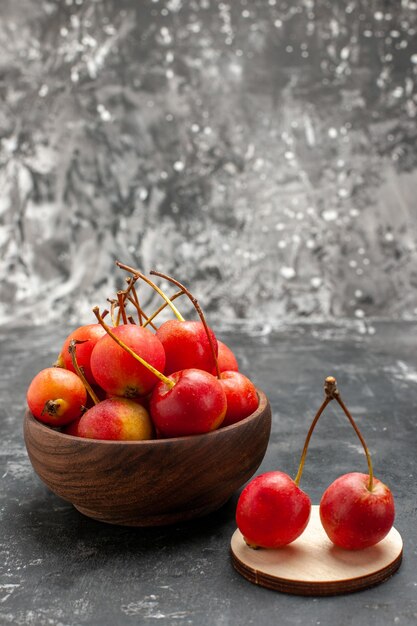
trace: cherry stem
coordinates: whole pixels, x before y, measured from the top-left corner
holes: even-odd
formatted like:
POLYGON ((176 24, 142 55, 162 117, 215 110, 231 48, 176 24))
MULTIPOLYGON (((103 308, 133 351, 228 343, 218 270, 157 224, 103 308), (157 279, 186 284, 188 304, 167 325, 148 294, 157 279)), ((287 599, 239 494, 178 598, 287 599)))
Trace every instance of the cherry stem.
POLYGON ((300 461, 296 477, 295 477, 294 481, 298 487, 301 478, 310 440, 316 425, 321 415, 326 407, 334 397, 336 381, 333 377, 328 377, 325 381, 324 389, 326 397, 317 412, 311 424, 308 432, 306 437, 300 461))
POLYGON ((131 273, 136 277, 140 278, 154 289, 165 301, 179 321, 185 321, 184 319, 178 310, 168 297, 157 285, 138 270, 136 269, 116 261, 116 265, 120 268, 131 273))
POLYGON ((127 286, 126 290, 122 291, 124 298, 124 302, 125 304, 127 299, 135 308, 137 312, 139 325, 142 326, 143 324, 143 319, 142 319, 144 315, 142 310, 140 306, 138 296, 134 285, 138 277, 126 277, 127 286))
POLYGON ((302 453, 296 477, 295 477, 294 481, 298 487, 301 478, 309 443, 315 427, 322 413, 331 400, 335 399, 341 407, 349 420, 357 435, 363 447, 367 460, 369 475, 368 490, 373 491, 373 468, 370 454, 365 441, 353 418, 340 396, 340 393, 337 386, 337 382, 335 378, 330 376, 325 379, 324 389, 326 397, 319 409, 308 431, 302 453))
POLYGON ((117 295, 119 307, 119 310, 121 313, 123 324, 127 324, 128 322, 125 307, 125 296, 124 292, 118 290, 117 295))
POLYGON ((220 379, 220 371, 213 341, 203 312, 197 300, 185 286, 181 283, 175 279, 167 275, 157 271, 151 269, 150 274, 158 276, 174 284, 180 288, 189 298, 193 304, 197 312, 204 327, 210 347, 215 366, 217 378, 220 379))
MULTIPOLYGON (((148 317, 143 325, 144 327, 148 324, 151 324, 154 328, 156 327, 152 324, 152 320, 169 305, 165 302, 149 317, 148 317)), ((177 292, 171 297, 170 298, 171 302, 178 298, 178 297, 184 293, 182 289, 177 292)))
POLYGON ((132 350, 112 332, 110 328, 104 321, 99 311, 99 307, 97 306, 92 309, 92 310, 100 324, 111 338, 123 349, 135 359, 150 371, 160 380, 166 384, 171 389, 175 384, 173 380, 167 377, 138 355, 132 350))
POLYGON ((138 316, 139 325, 143 327, 143 312, 141 308, 139 303, 139 299, 134 284, 135 286, 136 279, 133 277, 127 277, 126 279, 128 286, 126 291, 126 295, 131 303, 132 302, 137 310, 138 316), (129 297, 129 292, 131 293, 131 297, 129 297))
POLYGON ((134 298, 130 296, 128 296, 128 300, 135 306, 141 319, 143 318, 145 319, 145 323, 141 323, 141 326, 144 327, 149 323, 155 331, 158 328, 151 322, 150 322, 148 317, 146 314, 137 302, 135 302, 134 298))
POLYGON ((69 353, 70 353, 73 366, 77 374, 82 381, 88 393, 93 401, 95 405, 99 404, 100 400, 93 390, 91 386, 87 380, 82 369, 79 365, 77 361, 76 354, 76 345, 81 344, 86 342, 84 341, 77 340, 71 339, 68 349, 69 353))
POLYGON ((349 411, 343 401, 338 390, 336 389, 335 398, 349 420, 359 439, 361 443, 365 453, 367 461, 369 474, 368 490, 371 491, 373 490, 373 468, 370 453, 365 441, 358 427, 349 411))

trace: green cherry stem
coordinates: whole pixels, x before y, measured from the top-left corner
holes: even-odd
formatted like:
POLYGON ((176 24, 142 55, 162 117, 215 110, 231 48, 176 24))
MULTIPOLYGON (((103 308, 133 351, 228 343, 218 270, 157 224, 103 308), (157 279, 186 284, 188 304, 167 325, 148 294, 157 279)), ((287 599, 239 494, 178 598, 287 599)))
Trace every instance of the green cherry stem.
POLYGON ((317 412, 311 424, 308 432, 305 441, 296 477, 295 477, 294 481, 298 487, 301 478, 310 440, 316 425, 320 417, 324 410, 334 397, 336 389, 336 380, 332 377, 327 377, 324 384, 325 398, 317 412))
POLYGON ((180 288, 186 296, 187 295, 193 304, 197 312, 204 327, 210 347, 212 353, 213 359, 215 365, 216 373, 217 378, 220 379, 221 375, 216 354, 215 349, 204 314, 197 300, 185 286, 181 283, 175 279, 167 275, 157 271, 151 269, 150 274, 158 276, 174 284, 180 288))
POLYGON ((91 386, 87 380, 82 369, 79 365, 77 361, 76 354, 76 345, 78 344, 85 343, 85 341, 71 339, 68 349, 69 353, 70 353, 73 366, 77 374, 82 381, 88 393, 93 401, 95 405, 99 404, 100 400, 93 390, 91 386))
POLYGON ((157 285, 138 270, 122 263, 116 260, 116 265, 120 268, 130 273, 135 277, 141 278, 145 282, 153 288, 165 301, 171 309, 179 321, 185 321, 182 315, 168 297, 157 285))
POLYGON ((140 363, 150 371, 160 380, 170 388, 172 388, 175 384, 173 380, 167 377, 138 355, 132 350, 122 341, 114 334, 110 328, 104 321, 99 311, 99 307, 97 306, 92 309, 92 310, 97 319, 99 323, 104 329, 107 333, 116 343, 136 360, 140 363))

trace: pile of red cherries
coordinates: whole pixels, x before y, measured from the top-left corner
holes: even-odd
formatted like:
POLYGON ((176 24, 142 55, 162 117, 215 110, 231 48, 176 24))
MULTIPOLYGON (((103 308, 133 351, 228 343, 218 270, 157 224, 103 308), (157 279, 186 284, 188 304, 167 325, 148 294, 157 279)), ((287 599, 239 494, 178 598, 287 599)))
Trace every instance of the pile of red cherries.
POLYGON ((179 291, 169 297, 148 277, 138 270, 118 262, 118 266, 127 273, 125 289, 117 292, 116 297, 109 300, 110 308, 100 313, 99 307, 93 307, 96 323, 80 326, 66 338, 55 366, 41 370, 30 383, 27 394, 28 407, 37 420, 75 436, 98 439, 139 440, 195 435, 233 424, 249 416, 258 408, 259 398, 254 384, 238 370, 237 360, 228 346, 217 340, 213 330, 209 328, 199 304, 186 287, 174 278, 154 271, 150 272, 178 286, 179 291), (146 283, 161 296, 163 304, 148 316, 141 306, 137 286, 140 282, 146 283), (173 301, 184 293, 193 302, 200 319, 187 321, 182 316, 173 301), (176 319, 167 319, 157 327, 154 320, 169 305, 176 319))

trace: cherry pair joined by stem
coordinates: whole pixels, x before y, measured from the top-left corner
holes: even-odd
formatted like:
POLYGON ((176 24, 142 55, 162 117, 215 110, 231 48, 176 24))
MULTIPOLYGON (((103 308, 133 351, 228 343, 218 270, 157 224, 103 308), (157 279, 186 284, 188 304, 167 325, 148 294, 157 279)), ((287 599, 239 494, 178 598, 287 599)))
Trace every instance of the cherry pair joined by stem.
POLYGON ((370 454, 365 442, 356 424, 340 396, 335 379, 329 376, 325 382, 325 398, 311 425, 306 438, 297 474, 294 480, 282 472, 269 472, 259 476, 250 482, 242 492, 237 505, 236 516, 237 524, 248 545, 252 547, 278 548, 290 543, 300 536, 307 526, 311 511, 311 502, 309 497, 300 489, 299 485, 310 439, 319 418, 330 401, 334 399, 339 403, 359 438, 364 449, 368 465, 369 475, 354 472, 341 476, 330 485, 322 496, 320 504, 320 518, 324 529, 330 540, 339 547, 351 550, 367 548, 379 542, 387 535, 393 524, 395 514, 394 499, 388 487, 374 477, 370 454))

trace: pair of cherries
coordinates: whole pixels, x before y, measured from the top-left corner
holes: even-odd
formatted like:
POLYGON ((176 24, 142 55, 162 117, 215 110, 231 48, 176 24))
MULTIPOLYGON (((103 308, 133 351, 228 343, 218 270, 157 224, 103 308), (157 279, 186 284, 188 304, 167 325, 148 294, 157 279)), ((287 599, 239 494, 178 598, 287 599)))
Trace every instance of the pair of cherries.
POLYGON ((369 474, 354 472, 341 476, 332 483, 323 494, 320 504, 320 518, 324 529, 330 540, 339 547, 350 550, 364 549, 376 544, 386 536, 392 527, 395 515, 394 500, 390 489, 373 475, 372 463, 368 448, 358 428, 341 397, 334 376, 325 379, 325 398, 310 427, 306 439, 297 474, 295 479, 280 471, 267 472, 253 479, 243 490, 238 501, 236 513, 236 522, 247 544, 253 548, 279 548, 292 542, 300 536, 308 525, 311 511, 311 501, 308 495, 300 489, 299 485, 310 439, 317 422, 325 408, 331 400, 336 399, 351 423, 363 446, 367 460, 369 474))

